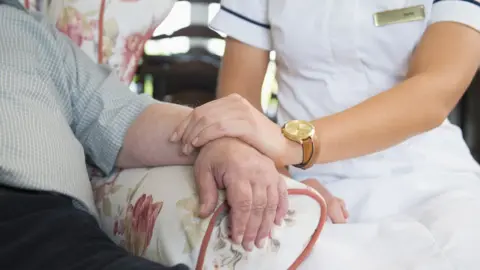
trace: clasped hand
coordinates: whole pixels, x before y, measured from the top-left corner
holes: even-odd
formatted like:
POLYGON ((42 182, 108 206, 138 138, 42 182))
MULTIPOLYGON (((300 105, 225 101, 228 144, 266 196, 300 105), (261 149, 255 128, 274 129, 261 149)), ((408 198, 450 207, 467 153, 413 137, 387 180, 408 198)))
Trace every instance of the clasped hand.
POLYGON ((238 94, 233 94, 226 97, 208 103, 193 110, 188 117, 181 122, 175 130, 170 141, 182 142, 184 154, 189 155, 196 148, 202 147, 209 142, 220 138, 227 137, 237 138, 255 148, 276 162, 282 162, 286 154, 286 141, 284 137, 281 133, 280 127, 269 119, 238 94))
POLYGON ((218 189, 225 189, 227 202, 230 208, 230 230, 233 241, 238 244, 242 244, 246 251, 252 251, 255 244, 258 248, 263 248, 274 224, 280 225, 288 209, 288 194, 285 181, 277 171, 273 161, 246 144, 236 139, 228 138, 222 138, 209 143, 201 149, 194 165, 195 176, 200 202, 199 214, 201 218, 209 217, 216 209, 218 198, 218 189))
POLYGON ((217 189, 225 189, 230 210, 230 222, 232 238, 234 242, 242 244, 245 249, 251 251, 255 245, 262 248, 274 224, 280 225, 288 209, 288 194, 285 182, 278 172, 274 161, 282 160, 285 150, 285 139, 281 133, 279 126, 272 122, 240 96, 235 94, 224 98, 210 102, 195 109, 176 129, 172 135, 171 141, 183 144, 183 153, 189 155, 196 148, 202 147, 194 165, 197 185, 200 198, 200 217, 209 216, 216 208, 218 197, 217 189))

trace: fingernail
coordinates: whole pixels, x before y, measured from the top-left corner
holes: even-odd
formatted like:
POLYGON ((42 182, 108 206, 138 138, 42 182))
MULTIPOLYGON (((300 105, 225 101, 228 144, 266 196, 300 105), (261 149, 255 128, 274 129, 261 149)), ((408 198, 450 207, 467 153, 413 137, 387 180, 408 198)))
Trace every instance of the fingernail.
POLYGON ((266 241, 267 238, 262 238, 264 239, 260 240, 259 247, 263 249, 265 247, 266 241))
POLYGON ((192 141, 192 145, 195 146, 196 146, 196 144, 198 141, 198 137, 194 138, 192 141))
POLYGON ((178 135, 177 132, 174 132, 170 139, 171 142, 175 142, 177 138, 178 135))
POLYGON ((252 241, 253 242, 249 242, 247 245, 247 249, 248 251, 252 251, 254 247, 254 242, 252 241))
POLYGON ((189 147, 187 143, 186 145, 184 145, 183 149, 183 153, 186 155, 188 155, 188 147, 189 147))
POLYGON ((241 244, 243 240, 243 234, 239 235, 234 239, 234 240, 236 244, 241 244))
POLYGON ((275 222, 277 226, 282 227, 283 223, 283 219, 281 219, 275 222))

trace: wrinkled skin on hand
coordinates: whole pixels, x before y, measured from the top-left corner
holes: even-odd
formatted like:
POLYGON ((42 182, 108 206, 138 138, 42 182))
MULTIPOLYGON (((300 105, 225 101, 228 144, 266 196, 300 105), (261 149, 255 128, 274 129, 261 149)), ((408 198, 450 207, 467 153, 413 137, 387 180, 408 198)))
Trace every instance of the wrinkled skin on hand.
POLYGON ((236 139, 228 138, 222 138, 209 143, 201 149, 194 165, 195 177, 200 199, 200 206, 199 213, 200 217, 207 217, 213 213, 217 204, 218 196, 218 189, 225 189, 227 201, 230 208, 230 222, 232 238, 235 243, 242 244, 247 251, 253 250, 254 246, 261 248, 265 245, 266 240, 274 224, 280 225, 288 209, 288 193, 285 181, 278 172, 273 161, 250 146, 236 139))

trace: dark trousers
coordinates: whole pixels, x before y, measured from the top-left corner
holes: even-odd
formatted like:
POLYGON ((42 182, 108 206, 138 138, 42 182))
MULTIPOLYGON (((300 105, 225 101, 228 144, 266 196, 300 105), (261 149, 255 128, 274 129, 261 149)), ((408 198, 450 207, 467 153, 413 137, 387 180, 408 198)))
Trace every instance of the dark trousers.
POLYGON ((0 269, 11 270, 101 270, 189 270, 186 266, 180 265, 173 267, 166 267, 139 257, 131 255, 111 241, 101 230, 93 217, 87 213, 74 207, 70 198, 48 193, 24 191, 8 188, 0 187, 0 269))

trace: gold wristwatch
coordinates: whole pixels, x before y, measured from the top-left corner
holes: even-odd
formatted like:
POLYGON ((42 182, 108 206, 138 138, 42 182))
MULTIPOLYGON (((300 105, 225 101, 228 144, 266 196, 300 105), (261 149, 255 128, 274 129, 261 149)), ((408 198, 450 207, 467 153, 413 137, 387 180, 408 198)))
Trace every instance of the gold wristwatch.
POLYGON ((282 128, 282 134, 288 139, 301 145, 303 150, 303 159, 301 163, 293 165, 298 168, 304 169, 308 169, 314 165, 317 154, 319 151, 319 147, 315 132, 315 126, 311 123, 307 121, 301 120, 293 120, 286 123, 282 128))

